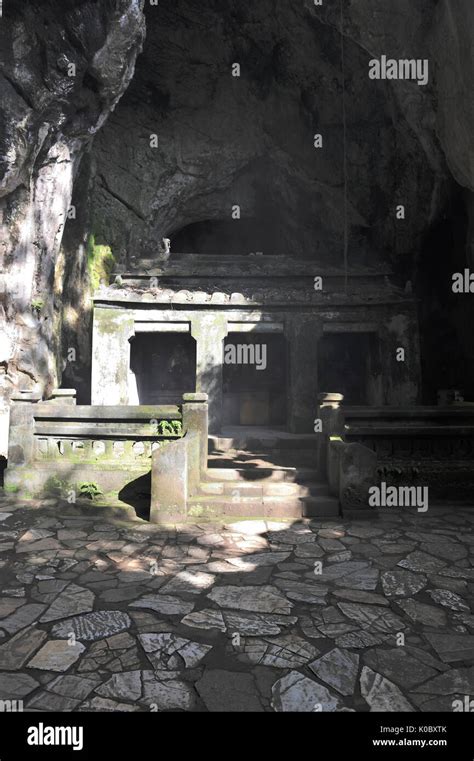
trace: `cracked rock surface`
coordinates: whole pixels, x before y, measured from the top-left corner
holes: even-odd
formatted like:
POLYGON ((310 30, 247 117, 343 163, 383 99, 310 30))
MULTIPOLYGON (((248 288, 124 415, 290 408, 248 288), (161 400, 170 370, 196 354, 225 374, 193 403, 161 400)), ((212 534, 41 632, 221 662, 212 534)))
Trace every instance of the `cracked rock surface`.
POLYGON ((452 704, 474 690, 474 544, 472 540, 473 510, 433 508, 428 515, 385 510, 374 524, 341 520, 284 522, 244 521, 218 525, 155 526, 139 520, 125 522, 108 514, 91 516, 39 502, 25 506, 9 496, 0 506, 0 698, 24 700, 25 709, 48 711, 452 711, 452 704), (301 547, 320 547, 321 553, 301 554, 301 547), (350 548, 351 560, 347 560, 339 545, 350 548), (367 544, 379 550, 368 559, 367 544), (451 546, 450 558, 442 549, 451 546))

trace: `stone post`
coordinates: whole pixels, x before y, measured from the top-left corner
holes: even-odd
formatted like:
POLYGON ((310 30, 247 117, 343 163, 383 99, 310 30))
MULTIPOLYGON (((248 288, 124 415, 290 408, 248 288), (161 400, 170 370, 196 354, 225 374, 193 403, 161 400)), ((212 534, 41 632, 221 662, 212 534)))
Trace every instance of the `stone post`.
POLYGON ((161 447, 152 452, 151 494, 150 523, 178 523, 186 520, 188 487, 187 468, 187 455, 188 445, 184 437, 174 441, 167 442, 161 447))
POLYGON ((343 432, 344 421, 341 406, 344 396, 339 393, 335 393, 323 392, 318 395, 318 400, 317 417, 322 421, 322 432, 318 436, 318 471, 319 477, 327 479, 328 455, 328 449, 330 436, 340 436, 343 432))
POLYGON ((191 334, 196 341, 196 392, 207 394, 209 402, 208 416, 210 433, 219 433, 222 425, 223 390, 223 341, 228 333, 227 318, 222 314, 204 312, 199 314, 193 315, 191 323, 191 334))
POLYGON ((32 461, 34 454, 33 448, 34 432, 34 414, 35 404, 41 400, 41 393, 21 392, 21 391, 12 395, 11 400, 8 457, 7 482, 8 484, 8 470, 13 466, 19 466, 27 464, 32 461))
POLYGON ((208 394, 196 393, 183 394, 182 416, 183 414, 183 432, 186 436, 192 434, 196 434, 199 442, 196 461, 195 462, 191 447, 188 455, 188 471, 190 484, 196 484, 202 479, 205 474, 207 468, 208 446, 208 394))

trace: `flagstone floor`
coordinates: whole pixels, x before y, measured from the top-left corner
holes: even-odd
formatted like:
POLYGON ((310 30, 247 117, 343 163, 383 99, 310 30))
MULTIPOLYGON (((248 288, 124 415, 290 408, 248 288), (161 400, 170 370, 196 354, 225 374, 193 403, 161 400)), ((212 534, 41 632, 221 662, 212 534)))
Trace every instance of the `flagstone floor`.
POLYGON ((474 508, 432 509, 425 513, 387 511, 372 521, 236 522, 221 526, 200 525, 169 529, 142 522, 62 511, 51 503, 17 504, 14 498, 5 498, 0 505, 0 700, 21 700, 28 711, 453 711, 474 694, 474 619, 471 608, 474 585, 474 508))

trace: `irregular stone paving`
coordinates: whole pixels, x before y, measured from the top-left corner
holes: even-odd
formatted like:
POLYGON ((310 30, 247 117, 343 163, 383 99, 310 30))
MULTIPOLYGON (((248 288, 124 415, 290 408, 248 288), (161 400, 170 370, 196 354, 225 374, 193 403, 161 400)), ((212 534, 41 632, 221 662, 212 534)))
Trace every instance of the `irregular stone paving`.
POLYGON ((376 513, 373 520, 242 521, 220 525, 154 526, 138 519, 125 521, 108 512, 65 512, 52 503, 20 505, 10 496, 0 502, 0 700, 22 699, 26 711, 452 711, 455 704, 474 694, 474 616, 471 609, 474 586, 474 508, 432 509, 426 514, 395 510, 376 513))

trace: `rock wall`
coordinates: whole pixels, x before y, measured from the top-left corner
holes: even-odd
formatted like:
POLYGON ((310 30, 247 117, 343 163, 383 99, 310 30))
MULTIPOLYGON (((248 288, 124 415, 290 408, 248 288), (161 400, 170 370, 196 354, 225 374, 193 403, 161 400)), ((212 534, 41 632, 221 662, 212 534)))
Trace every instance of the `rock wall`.
POLYGON ((343 88, 345 92, 349 251, 351 262, 372 263, 394 258, 397 263, 418 248, 424 231, 435 211, 449 173, 435 131, 434 85, 373 81, 368 78, 368 62, 375 54, 428 56, 433 4, 430 0, 404 2, 404 14, 387 2, 343 3, 344 75, 342 71, 342 47, 339 4, 266 0, 247 4, 224 0, 202 4, 196 0, 179 0, 179 14, 170 4, 146 9, 148 39, 129 90, 94 144, 94 228, 122 259, 135 255, 154 255, 160 237, 181 237, 180 232, 189 225, 220 223, 222 246, 233 247, 240 238, 240 254, 263 248, 263 253, 287 254, 339 265, 343 262, 344 159, 343 88), (396 225, 393 212, 398 201, 412 211, 403 225, 396 225), (241 206, 241 220, 232 220, 232 207, 241 206), (314 134, 322 134, 323 148, 314 148, 314 134), (240 64, 240 77, 232 76, 232 64, 240 64), (252 222, 253 248, 245 234, 252 222), (158 136, 158 148, 150 147, 150 135, 158 136))
MULTIPOLYGON (((66 250, 61 248, 66 220, 75 213, 71 208, 72 191, 82 156, 125 90, 133 74, 135 62, 144 38, 143 0, 37 0, 34 4, 10 0, 4 6, 0 28, 2 109, 0 115, 0 173, 1 257, 0 348, 1 395, 5 400, 14 388, 36 390, 46 393, 58 383, 64 363, 61 340, 63 324, 87 326, 88 284, 83 240, 66 250)), ((84 211, 77 215, 84 222, 84 211)))

